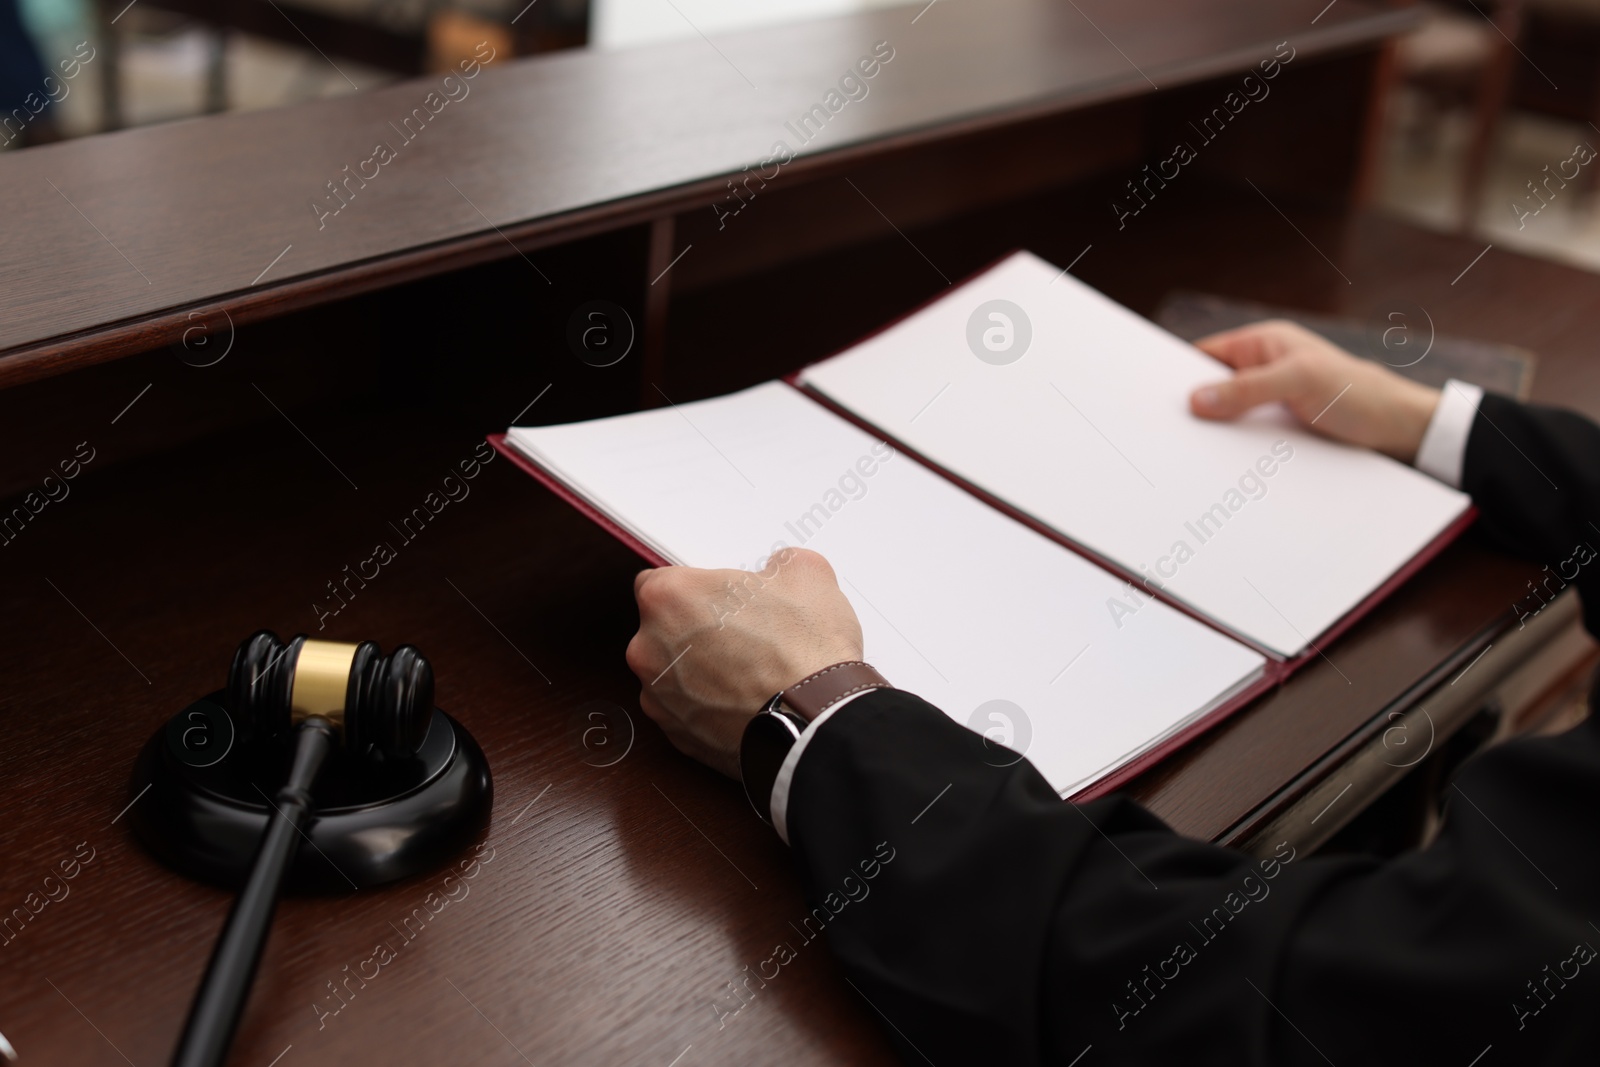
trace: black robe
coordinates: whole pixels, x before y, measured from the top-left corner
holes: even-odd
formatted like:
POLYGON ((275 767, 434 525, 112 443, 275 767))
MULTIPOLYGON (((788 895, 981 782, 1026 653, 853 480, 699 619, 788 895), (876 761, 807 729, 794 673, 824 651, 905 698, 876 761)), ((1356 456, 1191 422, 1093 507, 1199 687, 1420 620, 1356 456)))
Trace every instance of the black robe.
MULTIPOLYGON (((1443 1064, 1451 1067, 1600 1063, 1600 721, 1594 716, 1562 736, 1509 741, 1469 760, 1449 789, 1445 825, 1432 846, 1391 859, 1311 855, 1288 840, 1267 861, 1181 836, 1126 797, 1066 805, 1027 761, 999 769, 977 736, 913 695, 885 689, 864 695, 819 727, 793 777, 786 824, 814 918, 844 969, 909 1064, 1164 1064, 1299 1065, 1443 1064)), ((1579 416, 1488 395, 1480 405, 1466 449, 1463 485, 1481 510, 1481 529, 1502 547, 1548 565, 1580 589, 1588 631, 1600 634, 1600 560, 1578 563, 1600 545, 1600 428, 1579 416)))

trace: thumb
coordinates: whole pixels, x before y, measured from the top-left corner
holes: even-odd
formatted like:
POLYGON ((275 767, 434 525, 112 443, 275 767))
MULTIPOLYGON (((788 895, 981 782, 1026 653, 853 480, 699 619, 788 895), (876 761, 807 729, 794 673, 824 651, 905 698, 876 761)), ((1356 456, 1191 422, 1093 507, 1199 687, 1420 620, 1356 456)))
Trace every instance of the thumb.
POLYGON ((1297 385, 1298 373, 1291 360, 1279 360, 1271 363, 1241 369, 1232 378, 1195 389, 1190 398, 1192 412, 1204 418, 1222 420, 1233 419, 1262 404, 1290 399, 1297 385))

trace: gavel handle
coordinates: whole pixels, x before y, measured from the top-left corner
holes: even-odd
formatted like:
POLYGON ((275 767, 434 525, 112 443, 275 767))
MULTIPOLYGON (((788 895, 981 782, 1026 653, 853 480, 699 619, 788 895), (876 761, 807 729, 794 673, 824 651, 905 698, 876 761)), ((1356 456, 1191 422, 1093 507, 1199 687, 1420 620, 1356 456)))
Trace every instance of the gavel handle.
POLYGON ((334 741, 333 727, 321 718, 310 718, 299 726, 290 774, 277 796, 249 877, 238 895, 210 959, 172 1062, 173 1067, 222 1067, 246 1002, 271 924, 277 899, 296 853, 301 832, 312 811, 310 791, 334 741))

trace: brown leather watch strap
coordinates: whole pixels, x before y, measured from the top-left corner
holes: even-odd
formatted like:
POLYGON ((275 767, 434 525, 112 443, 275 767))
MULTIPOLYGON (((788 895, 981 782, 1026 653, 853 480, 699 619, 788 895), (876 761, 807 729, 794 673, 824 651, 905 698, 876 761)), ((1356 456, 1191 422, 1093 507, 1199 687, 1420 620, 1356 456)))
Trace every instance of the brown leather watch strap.
POLYGON ((889 682, 867 663, 859 661, 846 661, 828 667, 816 672, 785 690, 779 697, 783 704, 809 721, 814 720, 824 711, 846 697, 870 689, 891 687, 889 682))

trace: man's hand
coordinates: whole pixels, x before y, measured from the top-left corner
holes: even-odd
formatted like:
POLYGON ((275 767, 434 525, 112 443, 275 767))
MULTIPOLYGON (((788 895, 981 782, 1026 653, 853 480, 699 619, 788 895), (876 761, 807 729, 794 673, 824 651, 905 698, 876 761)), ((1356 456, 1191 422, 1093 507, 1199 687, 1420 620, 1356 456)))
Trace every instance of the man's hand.
POLYGON ((1275 319, 1212 335, 1195 343, 1199 348, 1235 369, 1234 377, 1196 390, 1191 396, 1191 410, 1203 418, 1228 420, 1267 402, 1280 401, 1302 422, 1331 439, 1372 448, 1407 463, 1413 462, 1439 398, 1439 392, 1402 377, 1382 365, 1355 357, 1308 330, 1290 322, 1275 319))
POLYGON ((821 555, 804 549, 785 549, 773 555, 761 573, 670 567, 642 571, 634 581, 641 627, 626 649, 626 662, 642 682, 640 708, 662 727, 679 750, 738 780, 738 747, 745 725, 769 698, 813 673, 838 662, 862 659, 862 631, 853 609, 840 590, 833 569, 821 555))

